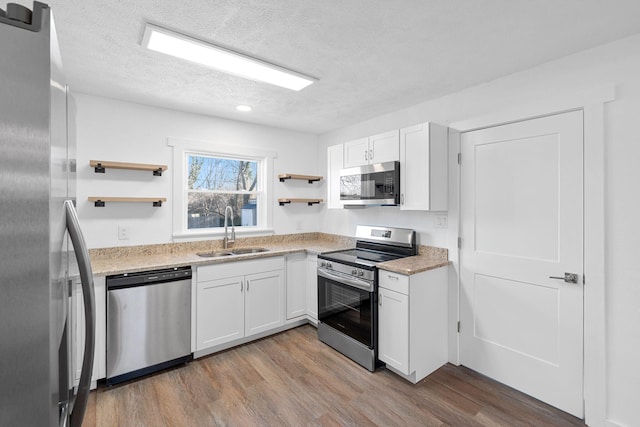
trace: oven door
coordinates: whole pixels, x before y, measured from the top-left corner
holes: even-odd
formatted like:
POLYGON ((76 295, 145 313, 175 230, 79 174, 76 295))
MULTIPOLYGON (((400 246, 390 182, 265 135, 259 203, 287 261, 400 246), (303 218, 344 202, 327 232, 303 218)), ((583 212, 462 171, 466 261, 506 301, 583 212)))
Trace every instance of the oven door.
POLYGON ((343 205, 395 205, 399 204, 399 162, 396 161, 369 165, 354 168, 342 169, 340 175, 340 203, 343 205))
POLYGON ((318 317, 321 322, 346 335, 356 340, 371 349, 375 347, 376 329, 376 314, 375 291, 362 289, 345 283, 339 279, 325 276, 333 276, 333 273, 324 274, 318 269, 318 317))

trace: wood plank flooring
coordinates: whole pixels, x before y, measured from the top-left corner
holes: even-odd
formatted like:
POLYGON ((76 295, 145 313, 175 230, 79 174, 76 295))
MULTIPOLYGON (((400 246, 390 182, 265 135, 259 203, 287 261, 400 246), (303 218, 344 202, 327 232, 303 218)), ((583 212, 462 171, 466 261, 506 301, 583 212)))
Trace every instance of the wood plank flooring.
POLYGON ((370 373, 318 340, 315 328, 307 325, 197 360, 186 365, 110 388, 103 385, 91 393, 84 426, 376 426, 561 426, 584 425, 582 421, 565 413, 463 367, 446 365, 416 385, 411 384, 385 369, 370 373))

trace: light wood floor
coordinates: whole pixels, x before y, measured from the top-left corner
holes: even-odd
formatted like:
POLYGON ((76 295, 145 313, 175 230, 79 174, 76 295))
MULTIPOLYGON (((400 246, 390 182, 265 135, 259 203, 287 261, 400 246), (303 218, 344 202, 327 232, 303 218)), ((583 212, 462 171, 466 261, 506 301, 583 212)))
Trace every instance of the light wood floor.
POLYGON ((189 364, 110 388, 102 385, 91 394, 85 420, 85 426, 301 426, 356 426, 558 426, 585 425, 580 420, 465 368, 446 365, 415 386, 382 368, 372 374, 316 339, 316 329, 308 325, 194 361, 189 364))

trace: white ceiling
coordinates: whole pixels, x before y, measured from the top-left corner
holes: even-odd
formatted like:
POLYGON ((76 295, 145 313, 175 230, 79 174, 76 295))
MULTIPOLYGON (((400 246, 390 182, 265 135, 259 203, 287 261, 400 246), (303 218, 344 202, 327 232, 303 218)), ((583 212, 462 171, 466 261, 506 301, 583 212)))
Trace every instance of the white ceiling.
MULTIPOLYGON (((138 0, 134 2, 111 0, 43 0, 53 8, 66 73, 72 90, 152 105, 315 133, 321 133, 355 123, 504 76, 560 57, 640 32, 640 0, 247 0, 138 0), (318 82, 297 92, 228 75, 141 48, 139 43, 146 21, 236 49, 266 60, 319 78, 318 82), (234 109, 238 103, 254 106, 252 113, 240 113, 234 109)), ((17 0, 31 8, 31 1, 17 0)))

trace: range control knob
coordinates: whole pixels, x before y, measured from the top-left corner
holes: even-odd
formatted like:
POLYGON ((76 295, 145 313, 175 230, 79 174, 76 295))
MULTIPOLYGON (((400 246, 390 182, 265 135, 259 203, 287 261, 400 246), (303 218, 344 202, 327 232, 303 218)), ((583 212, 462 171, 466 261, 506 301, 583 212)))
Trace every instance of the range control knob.
POLYGON ((362 277, 363 275, 364 277, 364 271, 362 270, 358 270, 358 276, 362 277))
POLYGON ((327 262, 326 265, 327 268, 332 269, 332 265, 331 262, 327 262))
POLYGON ((326 262, 325 261, 321 261, 320 264, 321 267, 325 267, 326 266, 326 262))
POLYGON ((355 275, 354 276, 358 274, 358 270, 357 269, 353 269, 351 273, 353 274, 351 275, 355 275))

